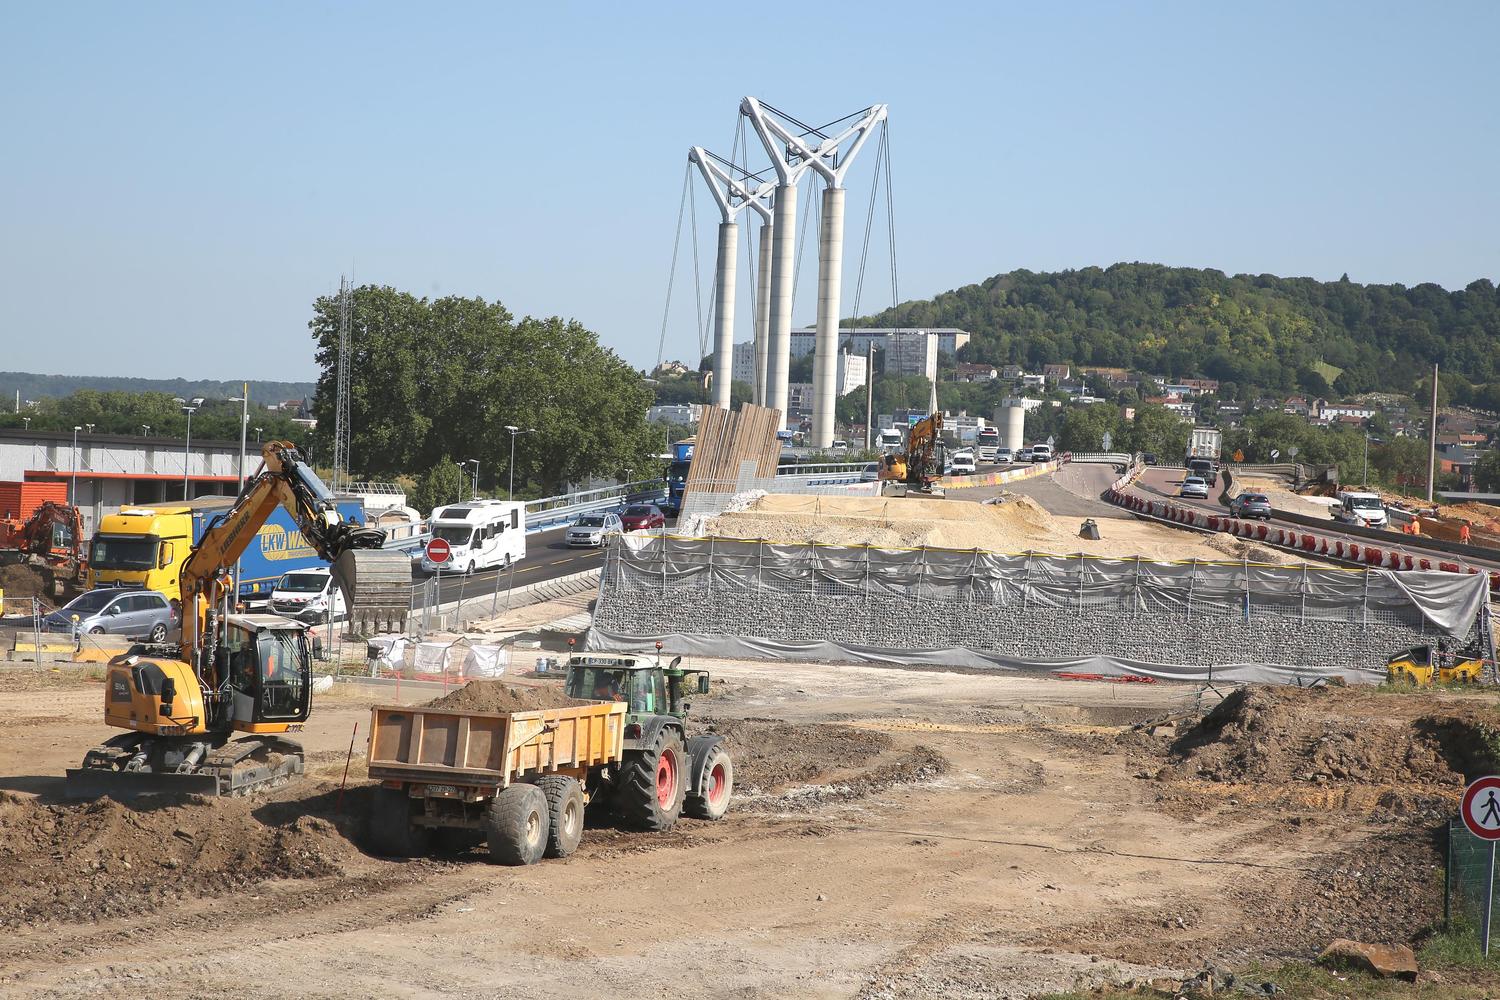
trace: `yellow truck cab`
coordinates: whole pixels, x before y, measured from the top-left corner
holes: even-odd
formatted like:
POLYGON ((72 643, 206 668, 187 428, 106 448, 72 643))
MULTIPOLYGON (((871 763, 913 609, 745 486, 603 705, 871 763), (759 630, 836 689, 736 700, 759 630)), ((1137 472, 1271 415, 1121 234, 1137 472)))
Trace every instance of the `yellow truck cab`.
POLYGON ((180 604, 179 575, 182 562, 191 551, 193 542, 193 511, 190 506, 177 504, 123 506, 119 513, 105 516, 101 521, 90 548, 88 583, 90 588, 125 587, 155 590, 165 595, 176 609, 180 604))

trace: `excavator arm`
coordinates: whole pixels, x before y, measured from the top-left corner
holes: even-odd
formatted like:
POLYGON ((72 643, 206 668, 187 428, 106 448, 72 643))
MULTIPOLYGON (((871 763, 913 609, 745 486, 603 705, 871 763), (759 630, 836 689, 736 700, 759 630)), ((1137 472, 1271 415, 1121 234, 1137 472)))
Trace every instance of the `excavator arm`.
POLYGON ((334 579, 343 592, 353 628, 380 631, 401 628, 409 605, 410 565, 404 553, 383 550, 383 532, 344 520, 330 491, 302 461, 292 443, 276 441, 264 444, 262 466, 247 482, 235 505, 206 530, 181 569, 180 582, 184 612, 182 643, 184 654, 202 664, 205 639, 211 639, 208 621, 225 610, 222 606, 232 591, 231 570, 279 505, 291 512, 306 542, 331 565, 334 579))

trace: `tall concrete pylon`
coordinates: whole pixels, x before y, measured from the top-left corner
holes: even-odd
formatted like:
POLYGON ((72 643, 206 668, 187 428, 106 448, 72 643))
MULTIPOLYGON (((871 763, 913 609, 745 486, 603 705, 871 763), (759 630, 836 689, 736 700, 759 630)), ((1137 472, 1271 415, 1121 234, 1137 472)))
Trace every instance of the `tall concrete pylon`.
POLYGON ((768 397, 765 405, 785 411, 790 356, 791 300, 795 251, 793 234, 783 227, 784 200, 786 222, 795 224, 796 172, 811 168, 825 179, 819 240, 819 291, 814 351, 812 447, 830 448, 835 436, 836 370, 841 299, 844 205, 843 177, 876 125, 887 118, 887 105, 875 105, 854 116, 854 123, 835 136, 819 135, 815 146, 804 139, 811 131, 795 134, 754 98, 746 97, 740 109, 752 122, 778 173, 775 207, 775 251, 772 269, 772 298, 767 367, 768 397), (839 148, 848 141, 849 147, 839 156, 839 148))
POLYGON ((765 406, 766 390, 772 253, 774 226, 768 221, 761 224, 759 241, 754 342, 755 375, 753 397, 755 405, 765 406))
MULTIPOLYGON (((731 405, 734 322, 738 236, 737 215, 747 206, 753 207, 766 221, 772 217, 764 202, 773 187, 767 182, 758 182, 751 188, 749 175, 740 178, 724 168, 720 159, 701 147, 692 147, 689 152, 689 160, 697 165, 721 212, 721 221, 718 232, 714 303, 713 405, 729 410, 731 405)), ((745 172, 729 164, 735 172, 745 172)))

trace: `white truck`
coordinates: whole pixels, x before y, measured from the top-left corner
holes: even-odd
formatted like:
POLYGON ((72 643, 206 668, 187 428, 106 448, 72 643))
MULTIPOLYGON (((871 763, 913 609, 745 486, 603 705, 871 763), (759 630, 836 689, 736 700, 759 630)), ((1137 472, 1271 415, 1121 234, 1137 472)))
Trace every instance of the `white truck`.
POLYGON ((1388 527, 1388 516, 1380 497, 1374 493, 1355 491, 1340 491, 1337 497, 1338 503, 1332 510, 1332 517, 1339 522, 1359 526, 1381 529, 1388 527))
POLYGON ((1183 465, 1193 475, 1201 476, 1210 487, 1215 485, 1219 469, 1222 437, 1219 429, 1210 427, 1194 427, 1191 432, 1183 465))
POLYGON ((882 451, 888 453, 900 450, 904 444, 902 431, 897 427, 882 428, 878 433, 877 444, 882 451))

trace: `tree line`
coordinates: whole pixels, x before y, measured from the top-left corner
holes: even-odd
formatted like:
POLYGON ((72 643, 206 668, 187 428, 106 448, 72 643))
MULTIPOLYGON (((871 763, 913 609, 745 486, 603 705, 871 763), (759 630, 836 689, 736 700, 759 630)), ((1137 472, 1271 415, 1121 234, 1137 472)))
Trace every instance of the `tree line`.
POLYGON ((1300 391, 1322 396, 1382 391, 1410 394, 1435 361, 1442 366, 1453 402, 1500 410, 1500 360, 1494 347, 1500 335, 1500 291, 1486 278, 1453 292, 1436 285, 1363 285, 1344 279, 1332 282, 1135 263, 1049 273, 1013 271, 924 300, 912 301, 852 322, 861 326, 960 327, 974 334, 959 359, 998 365, 1016 363, 1035 371, 1047 363, 1119 367, 1181 378, 1212 378, 1236 383, 1244 396, 1300 391))

